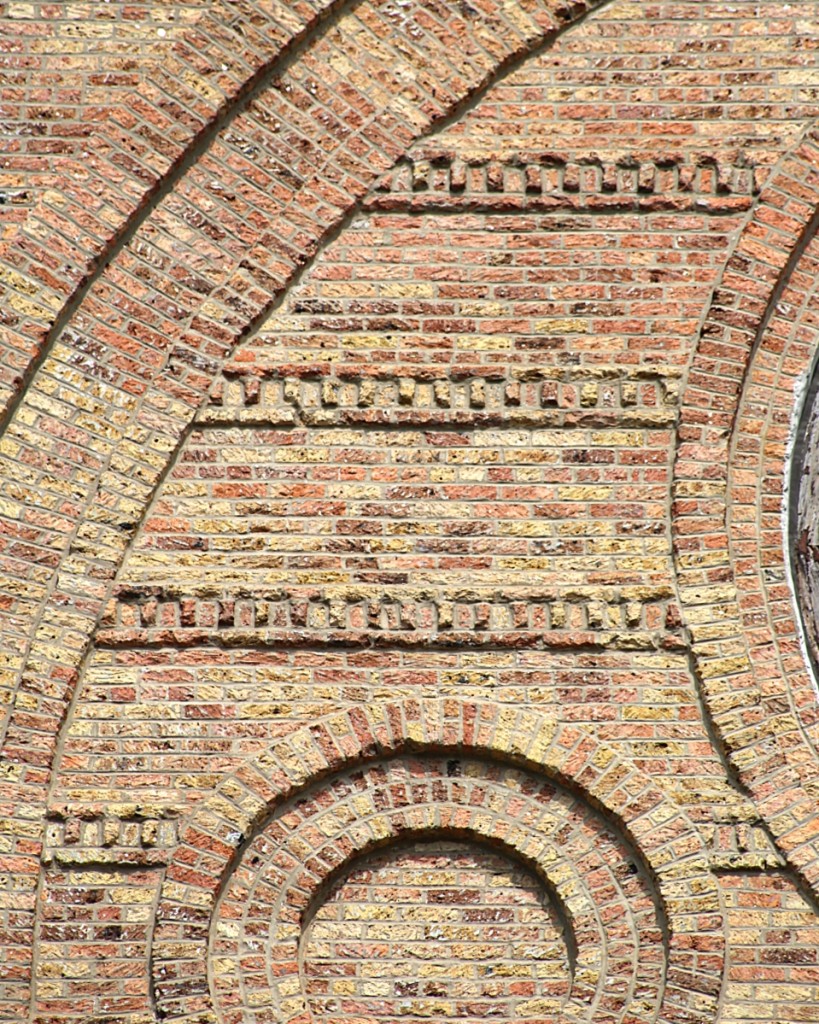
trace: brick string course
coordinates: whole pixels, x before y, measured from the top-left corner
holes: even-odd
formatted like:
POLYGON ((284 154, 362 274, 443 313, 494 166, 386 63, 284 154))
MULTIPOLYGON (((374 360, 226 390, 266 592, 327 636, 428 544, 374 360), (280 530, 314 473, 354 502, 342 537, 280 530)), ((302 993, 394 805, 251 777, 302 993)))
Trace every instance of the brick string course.
POLYGON ((164 3, 0 4, 4 152, 0 161, 1 528, 0 1019, 31 1024, 66 1022, 277 1024, 327 1021, 726 1022, 819 1020, 816 686, 806 652, 816 645, 814 458, 792 471, 791 446, 815 360, 819 172, 819 4, 537 0, 164 3))

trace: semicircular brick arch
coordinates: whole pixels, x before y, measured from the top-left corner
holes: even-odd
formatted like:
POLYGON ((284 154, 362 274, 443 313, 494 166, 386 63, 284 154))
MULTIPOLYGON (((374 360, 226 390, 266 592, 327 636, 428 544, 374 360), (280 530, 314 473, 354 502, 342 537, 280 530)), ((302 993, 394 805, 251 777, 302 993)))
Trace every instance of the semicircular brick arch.
MULTIPOLYGON (((479 762, 464 763, 464 778, 441 761, 424 757, 377 762, 368 772, 329 779, 304 803, 276 817, 243 852, 240 872, 231 874, 211 929, 210 969, 214 999, 227 1019, 232 1011, 247 1024, 254 1020, 253 995, 267 986, 271 1000, 256 1010, 261 1021, 274 1008, 278 1019, 285 1019, 290 991, 300 973, 300 946, 311 906, 320 900, 333 873, 377 849, 414 838, 454 837, 492 845, 525 862, 550 886, 563 913, 575 953, 571 989, 546 1012, 592 1018, 603 1008, 613 1021, 635 1013, 635 1007, 650 1016, 659 1005, 666 954, 662 937, 664 920, 658 919, 651 892, 625 893, 619 879, 629 879, 629 860, 613 836, 579 806, 567 808, 544 792, 539 800, 525 790, 533 781, 516 773, 497 778, 479 762), (247 969, 247 960, 265 923, 269 936, 262 963, 247 969), (280 867, 285 859, 292 866, 289 875, 282 881, 280 867), (312 851, 307 865, 300 855, 306 844, 312 851), (241 933, 232 923, 242 920, 241 933), (291 920, 297 908, 300 922, 291 920)), ((526 1012, 524 1000, 512 1019, 537 1018, 545 1011, 526 1012)), ((174 1003, 174 986, 166 986, 170 1004, 174 1003)), ((302 1014, 308 1000, 299 1001, 297 1013, 302 1014)))
MULTIPOLYGON (((585 1019, 588 1011, 612 1020, 675 1021, 683 1011, 697 1021, 714 1019, 723 970, 720 901, 700 836, 681 809, 669 803, 648 778, 588 733, 528 711, 449 699, 375 705, 330 715, 272 745, 268 752, 228 777, 202 806, 193 811, 180 834, 180 844, 169 867, 158 907, 152 957, 158 1004, 165 1020, 217 1020, 208 982, 208 940, 220 897, 235 901, 225 886, 248 849, 254 864, 265 857, 265 842, 257 850, 252 841, 267 828, 273 810, 316 785, 320 794, 274 822, 267 853, 277 862, 265 886, 285 928, 276 932, 282 967, 273 971, 275 1020, 309 1021, 294 972, 302 919, 329 874, 355 855, 414 831, 429 835, 463 832, 506 844, 560 889, 565 883, 565 900, 578 896, 579 963, 586 973, 575 1007, 568 1003, 558 1018, 567 1022, 585 1019), (595 947, 606 949, 605 930, 594 941, 595 884, 609 894, 602 902, 611 914, 611 889, 596 866, 569 842, 566 864, 554 841, 554 819, 547 815, 540 833, 537 812, 517 786, 486 803, 505 814, 488 813, 467 787, 447 792, 439 771, 426 800, 401 801, 397 776, 390 787, 389 757, 401 755, 478 757, 514 765, 565 784, 618 825, 643 861, 668 923, 663 978, 643 976, 638 988, 645 1000, 628 1001, 637 981, 626 984, 625 1001, 603 996, 606 970, 599 977, 595 947), (362 770, 369 763, 386 766, 375 772, 376 786, 356 782, 359 797, 342 814, 339 798, 350 795, 344 783, 334 797, 332 779, 347 768, 362 770), (571 883, 577 869, 595 883, 571 883), (311 806, 327 820, 313 820, 311 806)), ((220 999, 226 990, 220 971, 231 975, 233 958, 217 943, 216 993, 220 999)), ((623 965, 615 957, 607 966, 620 978, 633 961, 621 948, 623 965)), ((247 906, 247 869, 237 876, 238 900, 247 906)), ((650 975, 654 937, 641 947, 650 975)), ((235 920, 236 908, 227 906, 226 921, 235 920)), ((224 1011, 237 1005, 230 995, 224 1011)))
POLYGON ((819 133, 813 128, 778 167, 728 262, 699 339, 683 399, 674 482, 673 523, 676 567, 683 617, 689 629, 704 699, 730 761, 758 804, 787 859, 816 888, 819 883, 819 830, 811 788, 816 784, 817 758, 799 715, 812 686, 800 647, 786 564, 782 505, 788 471, 787 446, 799 391, 813 363, 812 327, 801 319, 810 315, 810 288, 799 271, 814 238, 819 187, 819 133))
MULTIPOLYGON (((175 59, 145 82, 127 111, 115 112, 95 148, 69 175, 65 190, 47 194, 9 249, 14 270, 7 273, 11 378, 1 398, 12 402, 2 444, 3 513, 10 525, 4 550, 3 650, 8 654, 2 681, 7 712, 3 752, 13 814, 42 805, 57 738, 86 648, 119 563, 167 462, 227 353, 378 178, 409 146, 515 61, 582 16, 594 3, 475 4, 440 21, 435 4, 422 0, 397 12, 388 2, 360 0, 324 19, 325 5, 259 4, 217 7, 175 48, 175 59), (31 378, 16 404, 13 393, 27 372, 31 378)), ((26 820, 8 852, 20 877, 28 882, 22 913, 32 915, 41 840, 26 820)), ((15 961, 31 956, 29 927, 17 917, 8 937, 15 961)), ((27 982, 21 980, 13 1000, 15 1013, 29 1000, 27 982)))

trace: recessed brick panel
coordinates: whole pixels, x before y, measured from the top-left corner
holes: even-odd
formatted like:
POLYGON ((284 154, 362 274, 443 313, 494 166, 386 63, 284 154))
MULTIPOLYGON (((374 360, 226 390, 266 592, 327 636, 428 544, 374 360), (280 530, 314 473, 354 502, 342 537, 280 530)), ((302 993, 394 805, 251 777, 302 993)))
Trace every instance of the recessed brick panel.
POLYGON ((420 843, 371 858, 338 881, 305 930, 302 947, 307 1002, 317 1022, 353 1015, 371 1021, 436 1019, 441 1020, 521 1020, 557 1012, 571 985, 570 960, 560 920, 538 881, 520 865, 495 853, 461 843, 420 843))

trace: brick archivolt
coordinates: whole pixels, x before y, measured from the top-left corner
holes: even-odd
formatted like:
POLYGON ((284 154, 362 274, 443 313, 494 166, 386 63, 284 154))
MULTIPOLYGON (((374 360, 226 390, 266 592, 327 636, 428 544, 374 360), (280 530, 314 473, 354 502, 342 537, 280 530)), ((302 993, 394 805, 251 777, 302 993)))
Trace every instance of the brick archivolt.
MULTIPOLYGON (((391 5, 365 2, 333 7, 323 4, 219 4, 174 48, 174 56, 148 77, 126 109, 112 112, 91 152, 65 167, 66 187, 47 193, 4 252, 6 368, 1 396, 9 414, 4 437, 2 509, 17 537, 4 554, 5 589, 2 684, 8 709, 5 736, 14 871, 25 893, 15 893, 5 909, 16 924, 8 933, 12 959, 24 964, 31 951, 31 927, 18 919, 33 912, 40 837, 39 819, 58 733, 87 645, 119 562, 164 467, 232 345, 263 313, 317 246, 409 145, 512 62, 595 5, 479 5, 439 20, 433 5, 418 3, 396 15, 391 5), (30 504, 54 517, 32 540, 24 523, 30 504)), ((8 1005, 17 1013, 29 998, 23 965, 9 982, 8 1005)))
POLYGON ((291 734, 228 778, 186 821, 161 894, 152 953, 157 1005, 165 1020, 310 1021, 299 973, 299 942, 313 906, 322 900, 328 881, 362 853, 413 836, 463 836, 498 844, 529 864, 556 895, 576 950, 572 988, 556 1019, 567 1023, 585 1020, 674 1021, 683 1013, 697 1020, 713 1020, 723 967, 721 903, 699 833, 646 776, 583 730, 544 718, 531 711, 453 699, 382 704, 331 715, 291 734), (647 873, 630 885, 638 861, 647 873), (607 814, 606 825, 592 807, 607 814))
MULTIPOLYGON (((4 394, 10 401, 25 373, 31 378, 5 433, 3 512, 13 523, 38 504, 53 516, 32 541, 26 524, 6 553, 8 670, 7 801, 13 808, 8 859, 23 887, 8 897, 10 963, 26 960, 42 836, 39 820, 57 735, 90 637, 109 595, 111 581, 163 470, 236 339, 258 324, 297 269, 410 143, 513 59, 570 18, 564 10, 483 7, 474 20, 453 19, 462 38, 458 47, 421 4, 409 40, 401 37, 376 4, 346 7, 322 35, 318 7, 302 20, 288 6, 203 20, 172 66, 142 87, 129 119, 114 116, 100 145, 64 192, 48 194, 9 251, 11 365, 16 376, 4 394), (295 60, 275 81, 275 54, 287 46, 295 60), (440 60, 449 77, 429 78, 426 61, 440 60), (339 92, 341 107, 328 111, 327 82, 339 92), (377 80, 389 66, 393 93, 377 80), (346 133, 339 123, 352 112, 355 129, 346 133), (164 126, 162 146, 148 124, 164 126), (271 162, 258 166, 259 145, 271 162)), ((810 361, 795 319, 784 335, 773 306, 791 288, 792 254, 809 249, 816 187, 817 140, 810 135, 769 181, 716 294, 685 389, 676 482, 677 573, 685 622, 691 630, 703 692, 724 746, 791 861, 815 887, 818 881, 814 750, 797 707, 810 692, 782 579, 781 552, 770 528, 784 467, 783 434, 798 376, 810 361), (746 476, 761 471, 765 518, 762 544, 748 540, 746 476), (781 387, 755 463, 757 388, 774 376, 781 387)), ((672 927, 668 950, 670 968, 659 1018, 714 1019, 721 964, 695 951, 720 948, 717 899, 696 829, 639 771, 570 726, 545 726, 529 713, 482 705, 474 740, 465 707, 406 705, 387 713, 373 706, 299 733, 230 778, 187 824, 166 881, 156 942, 157 990, 175 1014, 207 1021, 207 920, 241 844, 270 820, 271 806, 355 764, 413 748, 432 757, 468 749, 477 760, 500 758, 571 785, 610 815, 641 854, 672 927), (195 979, 189 993, 161 994, 176 970, 195 979)), ((476 417, 522 412, 530 418, 566 416, 565 395, 579 396, 570 416, 606 416, 596 380, 500 381, 487 378, 305 381, 296 373, 280 385, 295 413, 329 421, 373 417, 382 401, 422 419, 432 406, 476 417)), ((241 629, 258 612, 203 594, 176 594, 162 611, 182 631, 201 614, 241 629)), ((475 195, 549 191, 547 168, 489 168, 475 195)), ((227 373, 222 388, 243 415, 258 416, 278 382, 227 373)), ((624 188, 614 169, 614 203, 649 203, 661 166, 624 188)), ((753 184, 732 170, 714 208, 745 210, 753 184)), ((592 176, 606 193, 606 167, 572 168, 560 180, 560 207, 592 176)), ((131 612, 149 629, 165 595, 148 593, 131 602, 131 612)), ((147 822, 135 812, 147 844, 171 842, 161 816, 147 822)), ((6 1004, 16 1013, 26 1002, 24 967, 12 977, 6 1004)), ((319 595, 322 616, 348 616, 354 603, 319 595)), ((442 176, 429 172, 430 191, 452 192, 455 164, 442 176)), ((418 611, 400 609, 396 620, 409 631, 418 621, 418 611)), ((93 819, 104 845, 119 840, 93 819)), ((630 380, 614 382, 624 407, 630 380)), ((462 815, 462 803, 450 795, 442 803, 462 815)), ((201 416, 219 417, 218 398, 201 416)))
MULTIPOLYGON (((583 12, 578 4, 570 15, 542 4, 529 13, 489 5, 480 17, 441 23, 421 7, 395 27, 389 11, 358 5, 301 42, 299 56, 278 79, 269 55, 257 83, 243 61, 246 77, 236 99, 253 85, 252 101, 223 110, 203 154, 181 175, 175 174, 145 217, 138 211, 127 239, 95 277, 77 305, 60 314, 58 330, 7 429, 5 513, 13 520, 33 498, 52 511, 62 507, 68 485, 72 495, 69 509, 37 540, 37 570, 12 552, 6 566, 14 599, 7 610, 7 648, 15 652, 3 681, 11 692, 20 678, 31 696, 49 691, 59 704, 68 693, 64 678, 77 663, 75 636, 91 632, 107 587, 150 492, 232 343, 260 317, 319 243, 405 148, 509 61, 528 52, 545 35, 583 12), (45 455, 55 431, 55 417, 72 428, 57 458, 45 455), (376 83, 382 67, 390 67, 391 90, 376 83), (425 66, 439 60, 441 76, 432 84, 425 66), (60 398, 50 412, 39 407, 56 389, 60 398), (457 52, 450 47, 450 32, 461 33, 457 52), (38 623, 31 638, 25 633, 28 622, 38 623), (328 116, 324 102, 339 109, 328 116), (353 130, 337 119, 347 115, 353 130)), ((49 730, 19 733, 13 711, 6 743, 13 751, 45 745, 37 760, 49 760, 49 730)), ((35 322, 49 323, 64 299, 57 294, 41 308, 30 298, 21 329, 35 322)), ((231 24, 251 41, 264 30, 281 43, 275 21, 231 24)), ((219 63, 199 25, 202 46, 195 63, 220 79, 219 63)), ((99 218, 110 238, 109 211, 85 198, 78 223, 99 218)), ((179 76, 210 96, 203 76, 180 67, 179 76)), ((213 41, 218 53, 231 42, 217 24, 213 41)), ((57 726, 61 714, 48 703, 39 710, 57 726)))
POLYGON ((784 506, 789 470, 789 446, 803 392, 812 371, 815 349, 813 267, 815 244, 815 197, 819 181, 819 138, 813 129, 779 166, 734 249, 700 335, 683 401, 674 479, 676 568, 683 617, 691 632, 693 649, 706 703, 730 759, 757 802, 787 858, 815 887, 819 881, 819 826, 815 814, 816 763, 813 684, 803 656, 787 565, 787 510, 784 506))
POLYGON ((566 943, 574 954, 563 953, 572 982, 562 1000, 521 1002, 509 1013, 517 1021, 539 1018, 544 1012, 581 1020, 603 1013, 617 1021, 627 1014, 652 1018, 659 1003, 665 964, 663 932, 650 891, 629 883, 637 866, 625 856, 621 843, 571 799, 514 770, 498 771, 480 762, 432 759, 378 761, 367 771, 333 777, 295 806, 288 804, 243 851, 241 865, 227 883, 211 928, 210 960, 213 996, 225 1020, 289 1020, 306 1010, 305 976, 298 970, 305 925, 317 901, 320 906, 328 870, 338 873, 369 851, 414 838, 451 836, 492 844, 525 861, 542 877, 566 923, 566 943), (268 927, 261 950, 255 941, 265 923, 268 927), (248 968, 251 950, 259 959, 248 968))

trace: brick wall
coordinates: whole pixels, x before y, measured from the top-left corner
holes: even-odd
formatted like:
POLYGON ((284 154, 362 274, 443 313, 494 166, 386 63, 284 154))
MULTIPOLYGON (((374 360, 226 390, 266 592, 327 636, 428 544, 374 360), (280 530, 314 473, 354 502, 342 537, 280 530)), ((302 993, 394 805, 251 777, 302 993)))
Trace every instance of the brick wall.
POLYGON ((93 146, 95 126, 111 106, 125 104, 151 65, 162 61, 172 45, 198 19, 204 5, 202 0, 146 4, 115 0, 96 2, 29 3, 11 1, 0 5, 0 67, 3 73, 2 128, 5 142, 0 167, 0 218, 7 236, 21 222, 43 189, 60 186, 61 158, 82 152, 84 146, 93 146))
POLYGON ((2 115, 9 139, 0 168, 1 401, 0 567, 2 754, 0 777, 0 1020, 87 1024, 482 1021, 698 1024, 819 1020, 815 942, 819 868, 815 646, 815 299, 819 181, 819 3, 679 2, 283 2, 1 4, 2 115))

